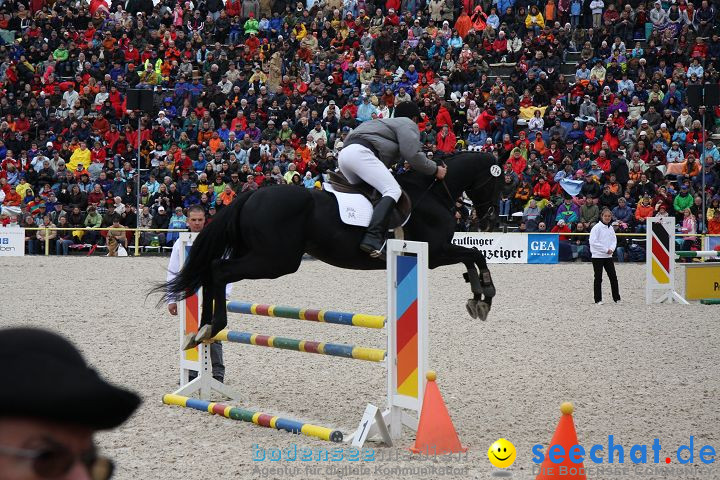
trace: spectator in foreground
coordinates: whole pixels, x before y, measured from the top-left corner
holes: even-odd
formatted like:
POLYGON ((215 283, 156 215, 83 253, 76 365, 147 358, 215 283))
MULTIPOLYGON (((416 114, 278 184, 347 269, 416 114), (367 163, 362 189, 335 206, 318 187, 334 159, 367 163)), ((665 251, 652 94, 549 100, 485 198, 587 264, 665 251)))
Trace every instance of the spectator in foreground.
POLYGON ((107 480, 112 476, 114 465, 110 459, 99 456, 93 438, 96 431, 113 429, 125 422, 141 403, 139 397, 131 392, 109 384, 87 365, 77 349, 65 339, 51 332, 26 328, 0 329, 0 349, 5 361, 3 377, 13 388, 13 395, 0 395, 0 472, 4 480, 73 479, 107 480))

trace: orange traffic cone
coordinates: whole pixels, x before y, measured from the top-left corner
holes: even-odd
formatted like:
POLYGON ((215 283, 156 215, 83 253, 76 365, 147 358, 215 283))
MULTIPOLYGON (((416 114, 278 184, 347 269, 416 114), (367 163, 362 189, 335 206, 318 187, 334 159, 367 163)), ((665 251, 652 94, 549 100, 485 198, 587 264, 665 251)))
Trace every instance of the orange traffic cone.
POLYGON ((458 453, 468 451, 461 444, 441 394, 435 382, 436 376, 435 371, 428 371, 426 377, 427 381, 415 444, 410 450, 414 453, 420 453, 428 455, 438 455, 450 453, 458 453))
POLYGON ((571 402, 566 402, 561 405, 562 415, 548 448, 545 452, 546 456, 541 466, 541 470, 535 480, 551 480, 555 479, 570 480, 586 480, 584 463, 579 464, 571 462, 568 452, 572 446, 578 444, 577 436, 572 415, 574 408, 571 402), (547 454, 552 445, 561 445, 565 453, 563 462, 558 464, 551 462, 547 454))

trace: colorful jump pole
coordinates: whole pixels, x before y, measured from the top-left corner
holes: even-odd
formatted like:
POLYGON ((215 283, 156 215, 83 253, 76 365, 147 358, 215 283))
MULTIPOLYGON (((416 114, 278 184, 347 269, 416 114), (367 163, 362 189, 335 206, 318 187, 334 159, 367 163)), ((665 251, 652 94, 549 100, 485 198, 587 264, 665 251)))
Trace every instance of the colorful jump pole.
POLYGON ((675 254, 677 257, 684 258, 692 258, 713 257, 720 257, 720 251, 676 251, 675 254))
POLYGON ((385 327, 386 316, 342 312, 314 309, 308 309, 284 306, 260 304, 236 301, 230 301, 227 304, 227 312, 279 318, 284 318, 319 322, 350 326, 381 329, 385 327))
POLYGON ((384 362, 386 355, 386 351, 381 349, 348 345, 287 338, 270 335, 255 334, 247 332, 231 331, 225 330, 216 335, 215 340, 236 343, 282 349, 340 357, 377 362, 384 362))
POLYGON ((163 404, 184 407, 219 415, 232 419, 256 424, 260 426, 282 430, 292 433, 305 435, 327 441, 339 443, 343 441, 343 435, 340 431, 294 420, 283 418, 265 413, 234 407, 219 403, 205 401, 174 394, 167 394, 163 396, 163 404))

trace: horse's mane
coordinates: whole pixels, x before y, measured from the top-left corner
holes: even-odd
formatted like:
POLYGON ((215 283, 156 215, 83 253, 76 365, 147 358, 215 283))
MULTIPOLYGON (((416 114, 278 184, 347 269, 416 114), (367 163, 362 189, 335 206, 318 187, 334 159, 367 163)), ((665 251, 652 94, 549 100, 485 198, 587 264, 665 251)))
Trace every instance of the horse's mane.
MULTIPOLYGON (((446 156, 438 160, 447 164, 449 172, 455 169, 452 167, 469 162, 483 162, 495 163, 493 155, 483 152, 467 151, 463 151, 450 155, 446 156)), ((419 186, 421 185, 427 187, 432 177, 429 175, 422 174, 413 170, 408 171, 395 177, 399 180, 401 179, 405 182, 411 183, 419 186)))

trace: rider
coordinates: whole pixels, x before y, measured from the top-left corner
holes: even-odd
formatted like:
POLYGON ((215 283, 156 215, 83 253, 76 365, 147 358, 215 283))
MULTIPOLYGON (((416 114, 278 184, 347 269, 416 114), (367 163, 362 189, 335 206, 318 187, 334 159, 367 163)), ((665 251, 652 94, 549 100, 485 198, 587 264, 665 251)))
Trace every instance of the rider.
POLYGON ((374 187, 383 196, 374 208, 370 223, 360 244, 360 249, 376 258, 381 256, 385 244, 390 216, 402 192, 400 186, 388 169, 393 164, 407 161, 412 169, 424 174, 433 175, 440 180, 445 177, 447 169, 428 159, 422 150, 417 123, 420 118, 420 110, 414 102, 401 102, 395 107, 394 118, 384 118, 365 121, 348 135, 338 157, 339 168, 348 181, 354 184, 365 182, 374 187))

